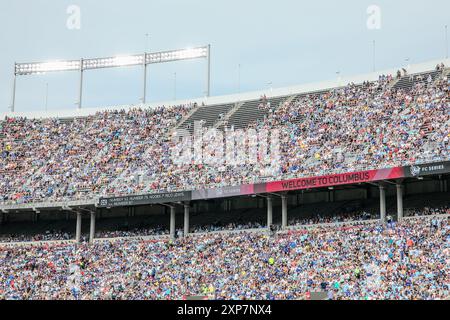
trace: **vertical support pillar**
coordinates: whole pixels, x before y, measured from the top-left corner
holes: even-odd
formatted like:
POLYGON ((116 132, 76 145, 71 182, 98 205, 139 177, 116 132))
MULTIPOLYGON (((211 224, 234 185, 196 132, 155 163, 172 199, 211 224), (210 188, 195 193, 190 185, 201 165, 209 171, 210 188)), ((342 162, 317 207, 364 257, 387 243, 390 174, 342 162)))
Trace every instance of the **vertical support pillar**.
POLYGON ((90 219, 90 229, 89 242, 92 244, 94 242, 95 232, 95 219, 96 214, 95 212, 91 212, 90 219))
POLYGON ((403 218, 403 187, 401 183, 397 183, 396 185, 397 197, 397 221, 401 221, 403 218))
POLYGON ((268 198, 267 196, 267 226, 270 230, 270 227, 273 223, 273 198, 269 196, 268 198))
POLYGON ((146 103, 147 87, 147 53, 145 53, 144 56, 143 69, 144 67, 143 84, 143 90, 142 103, 144 104, 146 103))
POLYGON ((282 205, 282 229, 286 229, 287 225, 287 196, 288 195, 285 194, 281 195, 282 205))
POLYGON ((188 235, 190 231, 189 221, 190 215, 190 210, 189 203, 185 203, 184 206, 184 231, 183 235, 186 236, 188 235))
POLYGON ((210 67, 211 55, 211 51, 210 49, 211 45, 209 44, 207 48, 207 79, 206 96, 209 97, 210 95, 210 67))
POLYGON ((77 212, 76 215, 77 216, 76 221, 76 239, 75 239, 77 243, 80 243, 81 241, 81 231, 82 217, 81 212, 77 212))
POLYGON ((78 109, 81 109, 82 107, 82 103, 83 85, 83 72, 84 74, 83 65, 83 59, 80 59, 80 75, 79 90, 79 94, 78 109))
POLYGON ((334 202, 334 190, 332 189, 328 189, 328 202, 334 202))
POLYGON ((439 175, 439 182, 440 188, 440 192, 446 192, 447 182, 442 175, 439 175))
POLYGON ((170 235, 171 239, 174 239, 175 237, 175 208, 176 207, 172 206, 170 208, 170 235))
POLYGON ((380 194, 380 219, 382 223, 385 223, 386 221, 386 202, 385 187, 382 185, 379 186, 380 194))
POLYGON ((15 108, 16 92, 16 83, 17 79, 16 70, 14 70, 13 88, 12 97, 11 112, 13 113, 15 112, 15 108))

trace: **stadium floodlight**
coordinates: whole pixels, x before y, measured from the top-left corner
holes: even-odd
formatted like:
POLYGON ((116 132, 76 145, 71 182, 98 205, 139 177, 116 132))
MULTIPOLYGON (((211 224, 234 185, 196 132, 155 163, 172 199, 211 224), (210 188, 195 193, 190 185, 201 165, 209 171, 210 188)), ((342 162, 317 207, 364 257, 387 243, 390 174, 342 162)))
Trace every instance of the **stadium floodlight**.
POLYGON ((189 48, 180 50, 168 51, 164 52, 154 53, 147 54, 147 60, 146 60, 148 64, 154 63, 171 62, 173 61, 184 60, 202 58, 208 58, 209 52, 209 46, 205 46, 207 47, 189 48))
POLYGON ((146 99, 147 65, 152 64, 203 58, 207 58, 207 69, 206 96, 209 97, 210 93, 210 45, 206 46, 159 52, 122 56, 61 61, 24 63, 15 63, 14 75, 13 96, 11 110, 13 113, 15 109, 16 77, 28 75, 44 74, 48 72, 65 71, 80 71, 80 77, 79 97, 78 108, 81 109, 82 103, 83 77, 83 71, 107 68, 134 66, 144 66, 144 82, 142 103, 145 103, 146 99))
POLYGON ((80 69, 80 60, 73 60, 69 61, 56 61, 52 62, 30 63, 20 63, 15 65, 15 75, 25 75, 42 74, 47 72, 64 71, 75 71, 80 69))
POLYGON ((145 53, 140 55, 121 56, 104 58, 86 59, 83 60, 83 70, 88 70, 104 68, 122 67, 127 66, 138 66, 143 64, 145 60, 145 53))

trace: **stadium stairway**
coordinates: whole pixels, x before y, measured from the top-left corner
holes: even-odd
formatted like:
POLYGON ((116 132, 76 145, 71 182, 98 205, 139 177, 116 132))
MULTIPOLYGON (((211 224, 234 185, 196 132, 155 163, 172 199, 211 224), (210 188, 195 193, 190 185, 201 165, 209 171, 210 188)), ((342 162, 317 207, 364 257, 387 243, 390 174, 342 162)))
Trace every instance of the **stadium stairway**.
MULTIPOLYGON (((259 108, 259 104, 261 103, 261 100, 252 100, 244 103, 232 114, 229 117, 227 123, 227 127, 233 127, 236 129, 240 129, 247 128, 249 124, 257 122, 263 120, 267 115, 267 111, 259 108)), ((278 97, 267 98, 267 102, 273 107, 277 108, 283 103, 291 97, 289 96, 282 96, 278 97)))
POLYGON ((173 129, 169 131, 169 136, 171 136, 175 130, 181 127, 185 122, 189 120, 189 119, 200 107, 199 105, 195 105, 181 120, 173 129))
POLYGON ((225 115, 223 119, 217 122, 214 127, 221 130, 227 125, 229 118, 246 102, 237 102, 234 107, 225 115))
POLYGON ((234 104, 219 104, 221 105, 202 106, 195 110, 190 117, 183 122, 178 128, 181 129, 185 129, 192 134, 194 130, 194 123, 197 121, 203 121, 203 127, 211 128, 227 114, 234 106, 234 104))
POLYGON ((387 85, 387 89, 391 89, 395 87, 394 86, 401 80, 395 77, 393 77, 393 78, 389 84, 387 85))
POLYGON ((426 83, 429 75, 432 79, 433 83, 441 73, 441 71, 433 70, 435 71, 431 71, 422 73, 410 74, 412 75, 406 75, 400 78, 393 86, 394 89, 402 89, 408 91, 410 91, 413 87, 415 85, 422 82, 426 83))

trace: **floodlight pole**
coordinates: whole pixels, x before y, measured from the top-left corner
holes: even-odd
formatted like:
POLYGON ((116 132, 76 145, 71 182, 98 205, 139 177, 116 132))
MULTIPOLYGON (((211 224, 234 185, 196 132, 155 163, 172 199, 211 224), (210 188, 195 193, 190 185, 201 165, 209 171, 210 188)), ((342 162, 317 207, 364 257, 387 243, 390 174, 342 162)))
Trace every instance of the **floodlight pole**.
POLYGON ((448 27, 449 26, 445 25, 445 43, 446 55, 446 59, 448 59, 448 27))
POLYGON ((374 39, 373 42, 373 62, 372 60, 373 66, 373 72, 375 72, 375 49, 376 43, 374 39))
POLYGON ((80 75, 79 90, 79 94, 78 109, 80 110, 82 107, 82 102, 83 84, 83 71, 84 73, 83 66, 83 59, 80 59, 80 75))
POLYGON ((46 84, 46 89, 45 104, 45 111, 47 111, 48 107, 48 81, 46 84))
POLYGON ((241 74, 241 66, 242 65, 238 64, 238 93, 241 93, 241 88, 240 90, 241 86, 240 87, 241 80, 240 82, 241 74))
POLYGON ((14 71, 13 88, 12 98, 11 111, 12 113, 15 112, 15 104, 16 88, 16 84, 17 76, 15 71, 14 71))
POLYGON ((210 95, 210 62, 211 52, 210 50, 211 46, 212 45, 208 44, 207 49, 207 81, 206 96, 209 97, 210 95))
POLYGON ((177 74, 175 71, 174 76, 174 98, 173 100, 175 101, 177 97, 177 74))
POLYGON ((147 53, 145 53, 144 56, 144 60, 143 65, 144 69, 143 84, 143 92, 142 103, 144 104, 146 103, 146 99, 147 83, 147 53))

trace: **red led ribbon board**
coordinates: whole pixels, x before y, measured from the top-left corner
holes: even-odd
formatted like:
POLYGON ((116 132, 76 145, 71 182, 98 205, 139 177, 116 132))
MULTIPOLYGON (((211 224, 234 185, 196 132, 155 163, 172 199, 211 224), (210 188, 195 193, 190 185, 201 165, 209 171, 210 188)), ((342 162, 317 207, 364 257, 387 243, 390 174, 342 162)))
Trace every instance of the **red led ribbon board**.
POLYGON ((404 172, 403 167, 397 167, 395 168, 373 170, 330 175, 314 177, 294 179, 274 182, 268 182, 266 185, 266 192, 275 192, 293 190, 309 189, 316 188, 349 184, 359 183, 389 179, 404 178, 404 172))

